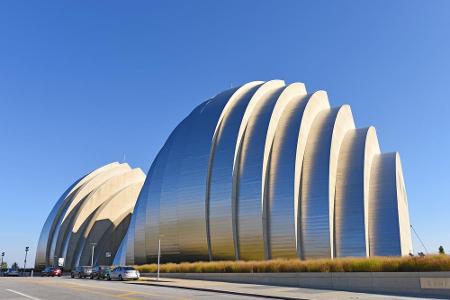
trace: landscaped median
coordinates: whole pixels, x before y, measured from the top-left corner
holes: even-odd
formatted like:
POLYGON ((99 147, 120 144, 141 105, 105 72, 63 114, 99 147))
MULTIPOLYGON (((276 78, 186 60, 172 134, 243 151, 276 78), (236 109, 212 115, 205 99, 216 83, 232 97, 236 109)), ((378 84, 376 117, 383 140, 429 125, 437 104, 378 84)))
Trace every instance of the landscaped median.
MULTIPOLYGON (((253 284, 334 290, 342 290, 356 292, 391 294, 409 296, 450 298, 450 256, 444 255, 432 255, 421 257, 391 257, 351 258, 308 260, 304 261, 295 259, 281 259, 262 261, 221 261, 215 262, 171 263, 161 264, 160 269, 163 278, 188 279, 253 284)), ((135 266, 144 277, 156 277, 157 264, 135 266)), ((193 288, 188 286, 180 286, 180 288, 193 288)), ((162 281, 159 285, 166 284, 162 281)))
MULTIPOLYGON (((291 272, 419 272, 442 271, 450 271, 450 256, 446 255, 428 255, 430 256, 399 257, 348 258, 330 259, 303 260, 293 259, 280 259, 261 261, 222 261, 212 262, 170 263, 160 264, 160 273, 268 273, 291 272)), ((153 273, 157 271, 157 264, 146 264, 135 266, 141 273, 153 273)))

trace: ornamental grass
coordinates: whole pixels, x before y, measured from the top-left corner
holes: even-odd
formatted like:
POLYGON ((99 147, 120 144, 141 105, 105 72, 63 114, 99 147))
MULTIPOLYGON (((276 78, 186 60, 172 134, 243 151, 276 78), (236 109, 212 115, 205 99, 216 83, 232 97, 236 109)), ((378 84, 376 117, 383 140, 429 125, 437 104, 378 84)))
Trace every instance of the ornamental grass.
MULTIPOLYGON (((258 273, 291 272, 417 272, 440 271, 450 271, 450 256, 446 255, 429 255, 422 257, 418 256, 412 257, 382 257, 360 258, 318 259, 310 260, 288 259, 277 259, 261 261, 227 261, 201 262, 168 263, 161 264, 160 268, 160 272, 165 273, 258 273)), ((157 264, 146 264, 134 266, 142 273, 155 273, 157 270, 157 264)))

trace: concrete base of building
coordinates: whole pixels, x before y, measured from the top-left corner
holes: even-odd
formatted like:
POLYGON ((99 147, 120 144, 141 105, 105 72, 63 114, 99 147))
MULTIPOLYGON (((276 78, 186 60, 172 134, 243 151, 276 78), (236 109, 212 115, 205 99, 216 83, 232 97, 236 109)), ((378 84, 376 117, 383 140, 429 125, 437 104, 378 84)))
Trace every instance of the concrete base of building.
MULTIPOLYGON (((450 272, 350 272, 328 273, 314 273, 309 273, 162 273, 161 277, 229 282, 281 286, 321 289, 327 289, 368 293, 401 295, 405 296, 450 298, 450 272)), ((142 276, 156 276, 152 273, 147 273, 142 276)))

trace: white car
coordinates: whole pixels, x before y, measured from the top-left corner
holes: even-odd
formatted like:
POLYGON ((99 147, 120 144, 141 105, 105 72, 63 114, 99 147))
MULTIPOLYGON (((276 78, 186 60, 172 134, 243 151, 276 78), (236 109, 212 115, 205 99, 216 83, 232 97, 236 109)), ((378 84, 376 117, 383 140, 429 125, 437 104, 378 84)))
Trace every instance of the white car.
POLYGON ((107 274, 107 280, 112 280, 116 279, 119 280, 138 280, 140 276, 140 275, 139 271, 138 271, 132 267, 126 266, 119 266, 117 267, 116 267, 111 271, 107 274))

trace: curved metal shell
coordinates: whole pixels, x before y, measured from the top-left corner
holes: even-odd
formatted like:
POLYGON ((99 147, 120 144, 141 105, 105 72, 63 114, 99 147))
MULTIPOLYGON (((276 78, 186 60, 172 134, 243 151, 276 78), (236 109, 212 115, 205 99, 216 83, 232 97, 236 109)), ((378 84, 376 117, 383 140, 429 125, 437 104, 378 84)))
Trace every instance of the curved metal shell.
POLYGON ((296 224, 295 219, 294 189, 296 148, 303 113, 307 103, 306 90, 303 84, 290 84, 280 96, 276 106, 272 115, 266 140, 263 170, 263 189, 264 207, 265 211, 264 215, 267 219, 267 226, 265 230, 268 241, 267 250, 269 254, 269 258, 288 257, 297 257, 296 234, 295 228, 296 224))
POLYGON ((182 159, 178 161, 180 165, 179 177, 177 181, 176 193, 178 216, 177 223, 180 254, 177 258, 181 260, 209 260, 209 255, 206 230, 207 221, 205 196, 208 172, 208 166, 213 137, 216 126, 224 107, 227 103, 230 97, 235 93, 236 89, 232 89, 219 94, 209 101, 204 106, 197 116, 192 118, 189 126, 189 130, 184 137, 184 151, 182 159))
POLYGON ((71 198, 76 191, 88 181, 102 172, 104 172, 118 165, 119 163, 115 162, 104 166, 86 175, 78 180, 73 184, 64 192, 55 205, 49 215, 45 223, 41 232, 36 253, 35 266, 41 266, 52 265, 54 262, 54 252, 56 245, 56 238, 55 231, 58 232, 61 225, 59 221, 63 213, 64 213, 71 198))
POLYGON ((65 257, 62 255, 66 253, 69 245, 70 235, 74 221, 74 216, 76 215, 77 209, 81 206, 83 201, 92 191, 96 189, 109 179, 113 177, 127 172, 131 168, 126 164, 119 164, 105 172, 101 172, 83 185, 74 193, 73 197, 68 198, 68 205, 59 221, 60 223, 58 229, 55 233, 56 236, 54 236, 55 244, 52 244, 51 249, 50 257, 65 257))
POLYGON ((335 257, 342 257, 351 256, 355 257, 360 256, 365 257, 369 256, 368 225, 368 187, 370 169, 374 154, 379 152, 379 148, 374 127, 369 128, 350 130, 346 135, 342 144, 339 156, 336 184, 335 215, 335 257))
POLYGON ((170 155, 174 141, 181 131, 185 128, 184 124, 187 118, 179 124, 171 134, 153 162, 136 204, 130 225, 130 229, 128 235, 127 251, 126 260, 127 264, 141 264, 147 262, 152 262, 156 259, 158 251, 158 240, 160 237, 160 200, 161 200, 166 169, 166 164, 169 160, 170 155))
POLYGON ((138 223, 145 224, 145 229, 139 233, 139 241, 136 233, 134 237, 134 246, 128 246, 130 250, 134 247, 135 263, 139 263, 143 260, 152 261, 156 258, 158 241, 161 237, 161 248, 163 260, 178 261, 196 259, 209 260, 209 253, 207 235, 207 210, 205 196, 209 173, 210 152, 217 123, 226 104, 231 96, 235 93, 236 89, 231 89, 216 96, 200 105, 176 128, 163 148, 151 168, 152 170, 148 177, 149 185, 144 185, 141 195, 138 200, 137 207, 146 211, 146 221, 137 219, 132 222, 132 226, 142 228, 138 223))
POLYGON ((335 184, 339 150, 345 135, 347 131, 354 128, 353 118, 349 106, 345 105, 338 108, 334 108, 328 111, 321 112, 316 118, 309 134, 304 156, 301 191, 301 235, 302 255, 304 259, 317 258, 333 258, 334 254, 334 216, 335 184))
POLYGON ((369 226, 370 256, 387 256, 406 255, 412 251, 408 211, 408 205, 403 180, 403 176, 400 164, 400 159, 398 153, 390 153, 380 154, 374 157, 371 173, 370 184, 369 226))
POLYGON ((47 254, 50 250, 50 248, 52 241, 50 238, 52 236, 56 226, 55 221, 58 217, 58 215, 64 204, 64 200, 71 191, 77 184, 80 181, 78 180, 63 193, 52 210, 47 218, 42 230, 38 241, 38 245, 36 251, 35 265, 40 267, 53 264, 53 258, 51 259, 48 258, 47 254))
POLYGON ((268 169, 267 196, 269 249, 271 258, 279 258, 300 257, 300 240, 298 236, 298 209, 301 172, 306 141, 313 122, 318 113, 330 107, 325 92, 316 92, 310 95, 301 92, 289 104, 284 110, 277 127, 270 156, 270 164, 268 169))
POLYGON ((399 255, 405 256, 413 253, 412 242, 410 231, 411 229, 409 217, 409 207, 405 185, 404 180, 402 167, 401 163, 400 154, 396 152, 396 175, 397 197, 398 209, 399 221, 400 247, 401 249, 399 255))
POLYGON ((100 207, 96 209, 79 242, 77 255, 75 265, 89 265, 91 258, 91 243, 97 244, 94 260, 97 264, 104 265, 112 263, 111 259, 106 259, 104 253, 111 252, 111 258, 116 256, 115 250, 119 248, 119 245, 122 241, 128 228, 128 224, 125 227, 125 231, 117 232, 122 223, 127 223, 131 216, 138 196, 144 182, 145 176, 140 169, 136 169, 136 183, 128 182, 130 183, 117 192, 106 201, 102 203, 100 207), (107 238, 107 243, 100 243, 101 240, 107 238))
MULTIPOLYGON (((98 221, 98 214, 102 217, 101 213, 107 211, 112 212, 111 209, 115 208, 115 214, 121 214, 128 213, 129 206, 133 207, 138 194, 130 195, 129 201, 122 201, 120 207, 114 207, 115 202, 110 200, 115 198, 119 194, 136 183, 142 185, 146 177, 140 169, 134 169, 122 174, 111 178, 99 187, 88 196, 77 211, 70 235, 68 253, 63 253, 62 257, 72 258, 73 261, 67 258, 66 265, 78 265, 82 253, 85 246, 87 236, 91 229, 92 224, 98 221)), ((115 216, 111 212, 109 217, 113 218, 115 216)), ((118 242, 121 242, 122 235, 118 242)), ((118 245, 113 248, 117 249, 118 245)))
POLYGON ((294 186, 294 215, 296 244, 297 250, 297 255, 299 258, 303 257, 302 243, 301 214, 301 205, 302 201, 301 194, 301 184, 304 156, 309 134, 314 123, 315 118, 322 112, 330 109, 327 93, 323 91, 317 91, 310 95, 302 116, 296 149, 295 167, 294 186))
POLYGON ((144 177, 140 169, 134 169, 117 175, 110 178, 90 193, 77 207, 74 211, 70 228, 65 238, 65 246, 60 256, 61 257, 65 257, 66 266, 72 266, 76 265, 75 259, 77 258, 82 249, 80 249, 80 240, 86 227, 93 217, 94 212, 107 200, 125 187, 138 181, 144 181, 144 177))
POLYGON ((245 112, 247 106, 250 100, 262 83, 257 81, 246 84, 239 88, 230 99, 224 108, 220 117, 214 134, 209 163, 209 170, 206 195, 208 240, 211 258, 217 260, 232 260, 236 258, 235 253, 235 242, 233 236, 232 192, 233 182, 233 162, 235 151, 235 145, 238 134, 240 122, 245 112))
POLYGON ((235 234, 237 242, 237 257, 244 260, 263 259, 267 257, 268 253, 266 252, 264 232, 265 220, 263 217, 263 164, 266 136, 272 112, 278 98, 283 90, 284 82, 275 80, 267 82, 261 86, 250 101, 240 126, 237 144, 237 152, 233 174, 235 191, 234 192, 235 213, 236 217, 235 234))
MULTIPOLYGON (((56 264, 55 258, 65 258, 65 266, 68 270, 74 265, 73 261, 81 255, 82 247, 73 238, 74 233, 78 238, 84 232, 83 230, 96 214, 96 208, 101 207, 101 210, 107 210, 106 202, 110 197, 129 185, 140 181, 141 186, 143 184, 145 176, 140 169, 133 170, 126 164, 120 164, 116 162, 105 166, 93 171, 80 179, 75 183, 61 196, 44 225, 40 239, 40 244, 37 252, 35 265, 37 269, 56 264), (114 182, 114 178, 121 178, 127 172, 131 174, 138 174, 134 178, 127 183, 126 177, 115 185, 106 182, 114 182), (105 189, 101 186, 109 186, 109 190, 105 194, 105 189), (72 239, 72 243, 69 249, 69 243, 72 239)), ((120 226, 113 226, 111 230, 115 231, 114 238, 121 240, 125 234, 128 228, 128 224, 123 224, 120 226), (118 234, 117 227, 122 227, 122 234, 118 234)), ((124 210, 129 210, 134 207, 137 196, 137 191, 134 196, 126 197, 121 203, 124 210)), ((118 241, 111 246, 109 250, 115 253, 121 241, 118 241)), ((120 213, 120 209, 115 212, 120 213)))

